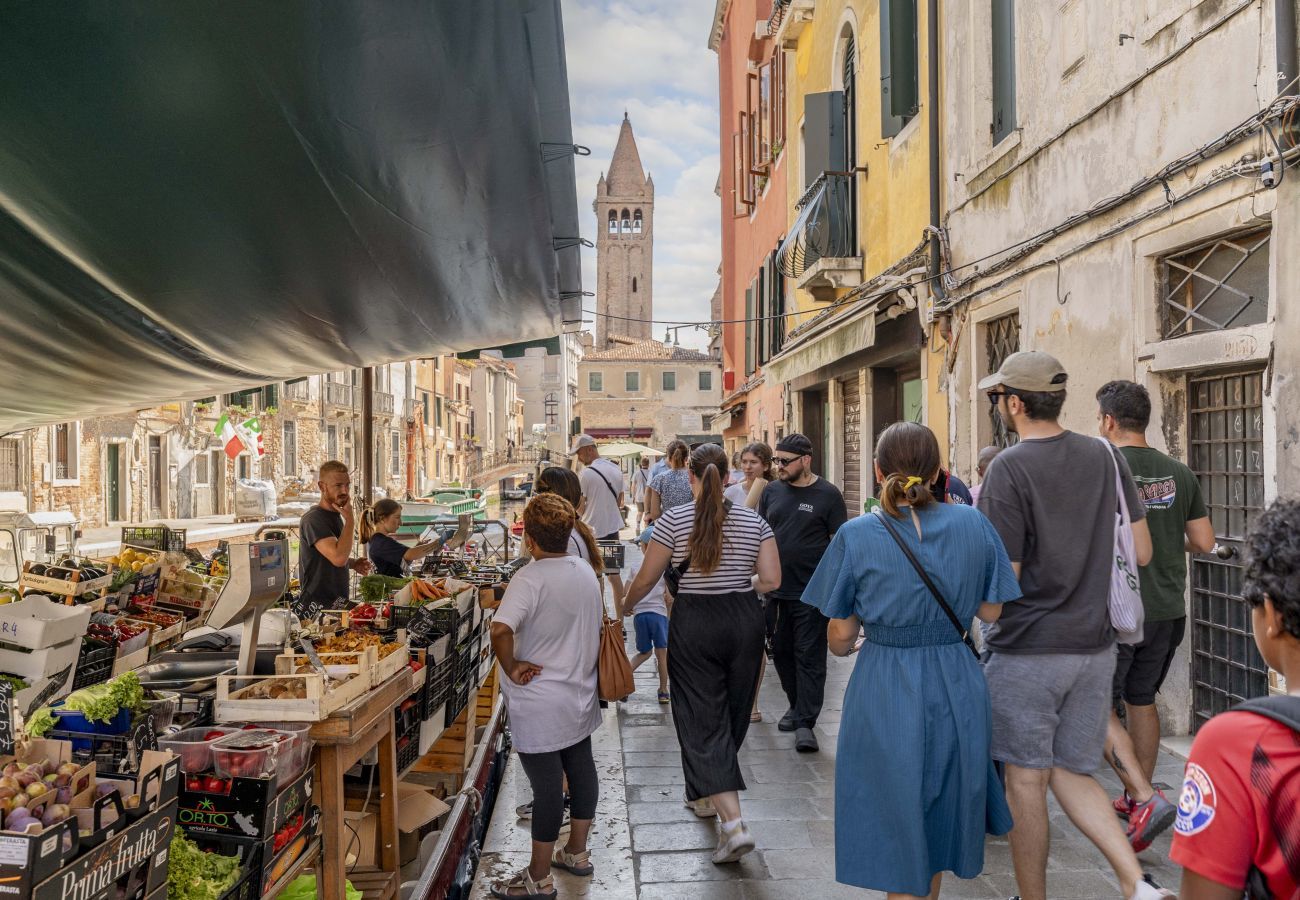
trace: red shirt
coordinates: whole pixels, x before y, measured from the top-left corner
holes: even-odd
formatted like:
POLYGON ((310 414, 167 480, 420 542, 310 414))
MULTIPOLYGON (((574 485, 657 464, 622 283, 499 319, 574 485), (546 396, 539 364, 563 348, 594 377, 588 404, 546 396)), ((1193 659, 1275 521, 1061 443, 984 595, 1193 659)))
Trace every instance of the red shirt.
POLYGON ((1275 898, 1289 900, 1300 897, 1300 735, 1281 723, 1247 712, 1228 712, 1215 717, 1200 730, 1193 744, 1178 805, 1171 860, 1204 877, 1230 887, 1243 887, 1252 864, 1262 872, 1275 898))

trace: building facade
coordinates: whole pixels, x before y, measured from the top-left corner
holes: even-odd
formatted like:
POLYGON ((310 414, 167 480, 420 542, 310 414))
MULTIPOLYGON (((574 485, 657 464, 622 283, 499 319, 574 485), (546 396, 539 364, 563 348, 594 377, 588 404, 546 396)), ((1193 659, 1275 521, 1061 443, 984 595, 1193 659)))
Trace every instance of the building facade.
POLYGON ((641 341, 624 341, 607 350, 587 352, 581 363, 577 410, 582 432, 599 439, 625 439, 661 448, 676 437, 691 442, 719 439, 711 425, 721 399, 719 361, 705 353, 648 339, 641 341))
POLYGON ((625 113, 608 171, 600 176, 593 205, 598 225, 595 347, 599 350, 609 349, 611 336, 620 335, 637 340, 650 338, 653 306, 654 183, 643 170, 631 124, 625 113))
POLYGON ((981 446, 1010 441, 974 385, 1015 349, 1042 349, 1060 358, 1070 375, 1064 424, 1082 433, 1095 431, 1095 391, 1111 379, 1131 379, 1148 386, 1154 407, 1149 439, 1198 473, 1222 552, 1191 558, 1188 634, 1159 700, 1167 727, 1192 731, 1209 716, 1276 684, 1242 625, 1250 617, 1241 600, 1241 540, 1253 519, 1275 496, 1300 492, 1300 465, 1294 452, 1300 407, 1294 401, 1300 317, 1283 299, 1300 287, 1300 264, 1288 248, 1300 221, 1300 181, 1280 177, 1279 149, 1296 147, 1293 97, 1273 98, 1296 75, 1295 45, 1276 44, 1274 13, 1283 3, 1229 4, 1180 0, 1158 3, 1066 2, 1058 15, 1039 16, 1025 4, 996 1, 945 7, 946 220, 954 282, 932 313, 932 341, 943 348, 953 465, 969 471, 981 446))
POLYGON ((515 367, 518 380, 518 397, 523 406, 520 416, 523 446, 549 449, 553 453, 566 453, 572 435, 578 389, 578 365, 582 352, 581 337, 574 333, 565 333, 542 345, 501 348, 501 352, 515 367))

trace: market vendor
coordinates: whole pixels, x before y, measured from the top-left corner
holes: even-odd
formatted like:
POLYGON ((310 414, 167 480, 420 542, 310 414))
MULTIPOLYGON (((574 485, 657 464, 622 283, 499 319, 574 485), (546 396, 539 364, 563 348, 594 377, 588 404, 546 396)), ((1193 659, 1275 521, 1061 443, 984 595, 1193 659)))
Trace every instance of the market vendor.
POLYGON ((411 563, 441 549, 447 542, 449 535, 442 534, 436 539, 408 547, 392 537, 402 523, 402 505, 394 500, 385 498, 378 501, 365 511, 362 518, 360 537, 362 543, 367 545, 369 558, 378 574, 398 578, 403 577, 406 564, 411 563))
POLYGON ((300 551, 301 597, 306 601, 318 600, 326 609, 334 608, 349 597, 349 569, 363 575, 370 573, 372 566, 368 559, 350 556, 355 528, 355 510, 351 502, 349 470, 342 462, 331 460, 321 465, 319 472, 320 503, 302 516, 300 523, 301 544, 300 551))

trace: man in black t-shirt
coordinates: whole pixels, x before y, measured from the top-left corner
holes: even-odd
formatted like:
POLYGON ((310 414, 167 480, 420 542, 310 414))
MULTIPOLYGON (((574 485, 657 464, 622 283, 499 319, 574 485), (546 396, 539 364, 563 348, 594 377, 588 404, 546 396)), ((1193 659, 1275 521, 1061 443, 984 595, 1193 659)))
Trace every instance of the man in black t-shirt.
POLYGON ((806 436, 796 433, 779 440, 773 458, 778 475, 761 496, 757 512, 768 521, 775 535, 782 565, 781 587, 767 595, 767 611, 774 663, 791 707, 777 725, 780 731, 796 732, 795 748, 801 752, 815 752, 820 748, 813 731, 822 706, 826 679, 828 619, 817 608, 801 602, 803 592, 837 529, 847 520, 845 501, 838 487, 811 472, 813 446, 806 436))
POLYGON ((349 597, 349 569, 364 575, 371 571, 371 563, 366 558, 350 558, 355 528, 355 512, 350 495, 350 476, 347 467, 337 460, 323 463, 319 470, 320 503, 302 516, 300 524, 300 568, 301 596, 303 600, 318 600, 328 609, 336 608, 336 601, 349 597))

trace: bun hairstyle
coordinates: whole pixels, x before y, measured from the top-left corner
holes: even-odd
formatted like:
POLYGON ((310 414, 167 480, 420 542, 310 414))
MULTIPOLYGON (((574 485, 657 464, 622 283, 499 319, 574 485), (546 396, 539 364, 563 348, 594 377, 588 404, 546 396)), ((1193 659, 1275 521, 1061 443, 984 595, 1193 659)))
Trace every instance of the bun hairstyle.
POLYGON ((940 470, 940 455, 937 439, 926 426, 912 422, 900 422, 888 427, 879 438, 876 449, 876 462, 883 476, 880 500, 886 512, 893 517, 900 517, 902 505, 919 508, 935 501, 929 486, 940 470))
POLYGON ((364 510, 360 525, 360 542, 364 544, 368 543, 376 532, 376 524, 395 513, 400 512, 402 508, 401 504, 390 498, 383 498, 364 510))
POLYGON ((582 500, 581 483, 576 473, 569 469, 556 466, 551 466, 542 470, 536 481, 534 492, 538 494, 543 493, 554 493, 566 499, 576 511, 582 500))
POLYGON ((774 481, 776 476, 773 470, 773 453, 770 447, 762 442, 754 442, 745 446, 738 455, 738 460, 746 454, 753 454, 760 462, 763 468, 759 476, 768 481, 774 481))
POLYGON ((722 490, 728 473, 728 460, 724 450, 718 444, 708 443, 698 446, 689 456, 688 466, 700 486, 694 505, 694 521, 687 548, 692 568, 704 574, 712 573, 721 562, 723 527, 726 516, 722 490))
POLYGON ((665 452, 668 462, 672 468, 677 469, 686 466, 688 461, 689 449, 686 443, 680 440, 674 440, 667 445, 665 452))
MULTIPOLYGON (((577 515, 575 506, 557 490, 541 490, 542 477, 538 477, 539 492, 534 495, 523 510, 524 532, 544 551, 550 553, 567 553, 570 536, 576 530, 585 546, 588 558, 597 576, 603 574, 603 563, 599 547, 591 530, 577 515)), ((563 472, 573 475, 567 470, 554 467, 543 471, 542 476, 549 472, 563 472)))

